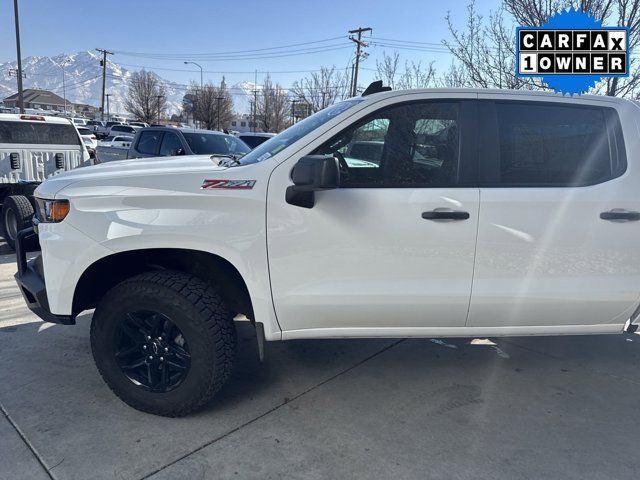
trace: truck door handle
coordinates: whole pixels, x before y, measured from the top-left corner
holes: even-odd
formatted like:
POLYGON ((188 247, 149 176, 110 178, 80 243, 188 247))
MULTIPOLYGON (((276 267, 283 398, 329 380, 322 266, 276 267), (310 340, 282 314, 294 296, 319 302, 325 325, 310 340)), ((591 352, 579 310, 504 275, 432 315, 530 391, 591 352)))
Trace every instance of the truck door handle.
POLYGON ((640 212, 624 210, 625 209, 612 209, 612 210, 600 213, 600 218, 604 220, 615 222, 621 222, 636 221, 640 220, 640 212))
POLYGON ((422 217, 423 219, 432 220, 464 220, 469 219, 470 216, 468 212, 462 211, 444 210, 440 210, 436 209, 431 211, 423 212, 422 217))

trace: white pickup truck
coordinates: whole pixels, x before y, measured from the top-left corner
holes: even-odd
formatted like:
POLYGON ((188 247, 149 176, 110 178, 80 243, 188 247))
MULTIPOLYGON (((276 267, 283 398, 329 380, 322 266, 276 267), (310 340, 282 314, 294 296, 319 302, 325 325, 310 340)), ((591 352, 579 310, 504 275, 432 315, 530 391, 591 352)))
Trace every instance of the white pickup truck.
POLYGON ((110 163, 55 176, 37 187, 37 226, 20 233, 17 280, 30 308, 46 321, 73 324, 79 312, 95 308, 91 328, 92 351, 101 376, 119 397, 137 409, 168 416, 184 415, 204 405, 222 387, 232 368, 236 347, 235 321, 249 320, 255 325, 261 355, 264 340, 361 337, 426 337, 591 334, 634 332, 640 309, 640 108, 630 101, 594 95, 570 98, 545 93, 480 90, 424 90, 391 92, 373 83, 363 96, 340 102, 298 123, 239 159, 203 156, 138 159, 110 163), (37 234, 42 254, 27 263, 23 245, 37 234))

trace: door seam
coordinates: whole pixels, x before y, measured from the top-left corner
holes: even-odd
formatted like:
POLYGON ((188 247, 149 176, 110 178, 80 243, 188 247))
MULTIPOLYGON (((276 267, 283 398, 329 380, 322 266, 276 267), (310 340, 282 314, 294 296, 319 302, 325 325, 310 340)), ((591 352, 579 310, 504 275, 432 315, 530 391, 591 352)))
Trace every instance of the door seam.
POLYGON ((474 247, 473 263, 472 272, 471 285, 466 318, 465 323, 465 327, 469 327, 469 320, 470 308, 473 296, 473 290, 475 278, 476 261, 477 257, 478 242, 480 222, 481 204, 481 190, 482 189, 478 188, 478 214, 474 247))

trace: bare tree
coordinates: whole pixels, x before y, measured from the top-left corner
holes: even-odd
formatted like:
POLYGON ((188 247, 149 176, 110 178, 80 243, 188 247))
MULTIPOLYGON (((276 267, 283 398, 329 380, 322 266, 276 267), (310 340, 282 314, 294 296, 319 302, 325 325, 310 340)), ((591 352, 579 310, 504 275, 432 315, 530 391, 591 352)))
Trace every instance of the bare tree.
POLYGON ((146 122, 151 123, 157 118, 163 115, 166 109, 166 87, 156 74, 147 71, 143 70, 133 73, 130 80, 126 98, 125 99, 125 109, 139 120, 146 122))
POLYGON ((263 83, 262 89, 256 94, 255 101, 251 99, 251 110, 255 112, 257 125, 261 129, 266 132, 272 132, 277 133, 283 130, 289 125, 290 111, 290 103, 288 93, 277 83, 274 84, 268 74, 263 83))
POLYGON ((397 80, 400 57, 399 53, 395 52, 391 55, 387 54, 384 50, 382 61, 376 60, 376 68, 378 75, 378 79, 382 80, 383 84, 388 86, 395 90, 397 80))
POLYGON ((536 79, 519 77, 515 74, 515 33, 512 24, 508 24, 505 20, 505 10, 501 7, 496 11, 491 11, 487 20, 477 11, 474 0, 467 5, 467 19, 465 29, 461 30, 455 27, 450 12, 445 16, 452 40, 443 42, 459 63, 459 67, 464 71, 464 75, 457 78, 464 79, 464 87, 521 89, 544 88, 543 84, 536 79))
POLYGON ((404 64, 404 71, 400 72, 400 55, 395 51, 391 56, 384 51, 382 61, 376 61, 376 68, 378 72, 378 78, 382 80, 384 84, 389 86, 393 89, 408 89, 425 88, 435 85, 436 73, 433 61, 428 66, 423 67, 422 62, 410 62, 406 61, 404 64))
POLYGON ((226 125, 230 122, 233 115, 233 102, 224 77, 218 87, 210 82, 201 87, 193 82, 185 97, 189 98, 192 108, 194 119, 200 121, 206 129, 224 129, 226 125))
POLYGON ((310 76, 294 82, 291 91, 301 103, 306 103, 311 108, 312 112, 316 112, 336 102, 336 100, 345 98, 347 94, 349 85, 348 76, 334 67, 321 67, 320 72, 313 72, 310 76))
MULTIPOLYGON (((546 22, 551 15, 563 9, 576 8, 589 13, 602 20, 604 25, 628 26, 631 30, 630 47, 634 48, 640 41, 640 0, 504 0, 498 10, 490 12, 488 19, 479 14, 473 0, 467 5, 467 21, 464 29, 457 29, 449 13, 446 17, 450 33, 451 40, 443 42, 458 62, 454 70, 450 70, 444 81, 462 82, 465 86, 487 88, 532 89, 547 89, 540 79, 517 77, 515 73, 515 25, 538 26, 546 22)), ((593 93, 601 93, 612 96, 637 96, 640 85, 640 62, 631 57, 630 78, 606 78, 594 89, 593 93)))

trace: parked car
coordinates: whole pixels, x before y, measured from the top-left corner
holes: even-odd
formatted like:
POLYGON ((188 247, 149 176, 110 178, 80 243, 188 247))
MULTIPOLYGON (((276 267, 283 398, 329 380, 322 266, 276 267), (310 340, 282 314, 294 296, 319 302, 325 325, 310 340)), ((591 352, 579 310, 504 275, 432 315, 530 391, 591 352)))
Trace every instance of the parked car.
POLYGON ((71 118, 72 123, 77 126, 85 126, 87 122, 87 119, 82 118, 78 117, 73 117, 75 118, 71 118))
POLYGON ((136 128, 128 125, 120 124, 118 125, 114 125, 110 127, 107 134, 108 136, 123 135, 129 135, 134 136, 137 130, 136 128))
POLYGON ((112 127, 116 125, 122 125, 124 124, 118 121, 107 121, 105 124, 96 128, 96 132, 98 139, 104 138, 107 137, 111 128, 112 127))
POLYGON ((103 163, 118 160, 123 160, 127 158, 127 155, 132 143, 133 137, 128 135, 117 135, 112 137, 108 137, 98 142, 96 153, 97 159, 99 163, 103 163))
POLYGON ((100 133, 99 130, 100 127, 104 127, 106 124, 106 122, 98 120, 88 120, 85 126, 91 129, 94 134, 96 134, 100 133))
POLYGON ((128 122, 128 125, 138 128, 144 128, 149 127, 149 124, 143 122, 131 121, 133 122, 128 122))
MULTIPOLYGON (((254 323, 261 356, 264 341, 318 338, 377 337, 464 337, 596 334, 634 332, 638 327, 640 288, 640 150, 638 105, 622 98, 585 95, 571 98, 540 92, 449 89, 385 92, 375 83, 360 97, 339 102, 303 120, 238 159, 213 159, 206 155, 118 162, 52 177, 37 188, 39 226, 21 241, 38 237, 43 252, 30 262, 19 248, 17 280, 30 308, 46 321, 71 324, 80 312, 95 308, 91 328, 92 353, 103 379, 121 399, 137 409, 168 416, 184 415, 208 403, 229 377, 238 347, 234 320, 254 323), (352 168, 344 158, 353 142, 383 142, 381 157, 359 158, 369 166, 352 168)), ((182 131, 143 129, 137 143, 156 156, 166 134, 174 133, 168 153, 184 147, 182 131)))
POLYGON ((42 181, 63 171, 90 164, 90 155, 77 129, 68 119, 59 117, 13 114, 0 114, 0 202, 2 206, 0 218, 0 233, 10 247, 14 246, 19 231, 30 226, 35 204, 33 192, 42 181))
POLYGON ((252 149, 263 143, 269 139, 275 136, 277 134, 271 133, 254 132, 238 133, 237 137, 243 141, 252 149))
POLYGON ((135 137, 127 158, 136 158, 162 156, 191 155, 222 155, 239 157, 250 151, 249 147, 236 137, 219 132, 207 130, 197 130, 192 128, 164 127, 150 127, 139 131, 135 137))
POLYGON ((86 127, 76 127, 81 136, 87 148, 91 148, 95 150, 97 146, 98 142, 96 136, 92 130, 86 127))

